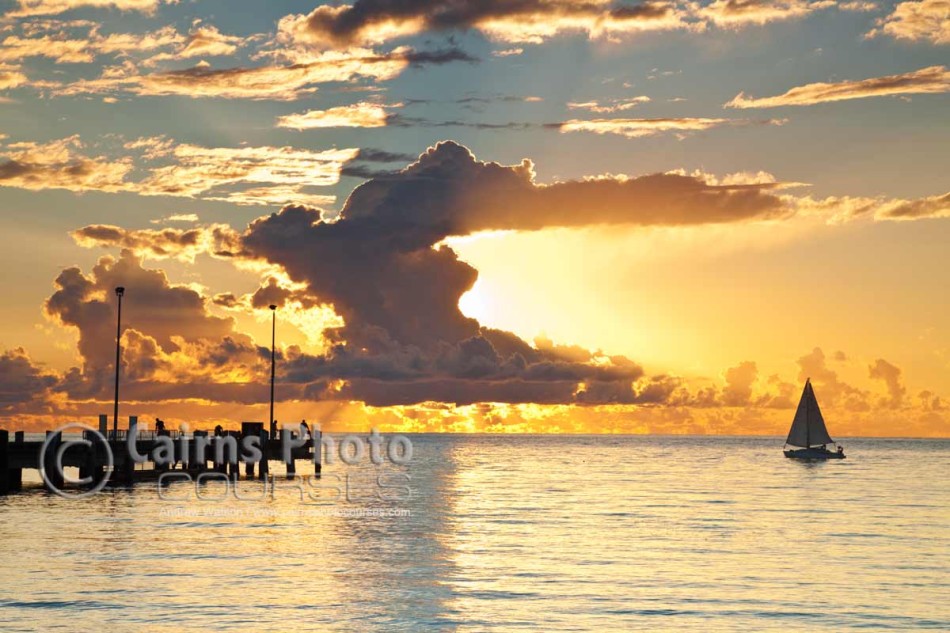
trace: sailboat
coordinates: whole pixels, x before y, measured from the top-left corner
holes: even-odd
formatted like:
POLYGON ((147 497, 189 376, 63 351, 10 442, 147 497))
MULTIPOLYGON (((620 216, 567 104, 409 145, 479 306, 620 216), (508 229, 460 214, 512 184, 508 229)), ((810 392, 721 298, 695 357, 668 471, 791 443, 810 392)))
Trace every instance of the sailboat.
POLYGON ((828 432, 809 378, 806 382, 798 407, 787 438, 784 453, 787 458, 810 459, 841 459, 845 458, 842 446, 838 446, 836 451, 828 450, 827 445, 835 444, 828 432), (798 448, 788 449, 789 446, 798 448))

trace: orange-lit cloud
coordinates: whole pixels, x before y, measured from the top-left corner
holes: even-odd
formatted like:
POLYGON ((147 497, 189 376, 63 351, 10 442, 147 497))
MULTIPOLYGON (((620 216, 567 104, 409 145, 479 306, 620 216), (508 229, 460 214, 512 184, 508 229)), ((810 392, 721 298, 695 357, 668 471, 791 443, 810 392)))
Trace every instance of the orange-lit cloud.
POLYGON ((945 194, 912 200, 895 200, 889 201, 879 207, 876 214, 877 219, 902 220, 909 220, 921 218, 943 218, 950 217, 950 192, 945 194))
POLYGON ((717 0, 697 10, 697 15, 712 22, 721 27, 734 28, 752 24, 759 25, 775 21, 781 21, 803 17, 816 11, 835 6, 836 2, 832 0, 717 0))
POLYGON ((89 225, 70 233, 78 245, 89 248, 107 246, 129 251, 139 258, 162 259, 171 258, 186 262, 193 263, 198 254, 221 254, 228 248, 232 231, 227 225, 217 225, 183 230, 170 228, 157 230, 147 229, 132 230, 110 225, 89 225))
POLYGON ((170 162, 170 164, 153 167, 149 176, 135 185, 141 195, 161 195, 199 197, 215 200, 225 200, 241 204, 284 204, 294 200, 304 200, 325 204, 333 201, 334 197, 308 192, 308 188, 332 185, 338 182, 343 165, 358 156, 359 149, 336 149, 317 152, 286 147, 266 147, 210 148, 187 144, 178 144, 164 138, 145 138, 125 145, 130 150, 144 150, 146 160, 170 162))
POLYGON ((215 27, 197 22, 186 37, 178 32, 174 26, 168 26, 152 31, 141 33, 113 33, 106 35, 100 34, 101 25, 95 22, 81 21, 40 20, 21 24, 22 35, 8 35, 3 41, 0 50, 0 61, 18 61, 32 57, 43 57, 51 59, 58 63, 89 63, 103 55, 120 55, 126 58, 132 54, 167 49, 145 60, 146 65, 163 61, 229 55, 256 37, 244 38, 223 34, 215 27))
POLYGON ((899 1, 890 14, 878 20, 876 28, 868 33, 868 37, 886 35, 897 39, 928 42, 937 45, 950 44, 950 3, 946 0, 899 1))
POLYGON ((131 252, 124 250, 120 258, 102 257, 88 276, 77 268, 66 268, 55 281, 56 289, 45 305, 49 318, 78 333, 78 348, 83 364, 66 372, 54 389, 79 399, 97 397, 106 394, 114 361, 115 330, 107 324, 115 322, 114 287, 121 285, 128 289, 122 317, 130 324, 124 335, 124 371, 128 380, 126 392, 130 398, 172 399, 178 397, 195 397, 204 390, 206 398, 241 398, 239 385, 256 372, 262 378, 266 354, 245 335, 235 332, 233 320, 212 315, 208 312, 205 298, 192 286, 170 284, 163 271, 146 269, 131 252))
POLYGON ((415 0, 397 5, 361 0, 351 6, 322 6, 307 15, 291 15, 282 19, 279 25, 279 36, 284 42, 325 48, 343 46, 376 44, 428 31, 477 29, 493 40, 509 43, 538 43, 564 33, 585 33, 592 37, 615 37, 636 32, 696 28, 687 22, 688 13, 673 2, 651 1, 634 6, 612 7, 610 0, 593 0, 584 4, 563 0, 532 0, 512 4, 500 1, 485 2, 473 5, 415 0))
POLYGON ((39 408, 40 412, 45 408, 44 403, 50 396, 50 390, 60 379, 55 373, 44 369, 36 364, 22 347, 0 353, 0 413, 7 414, 39 408))
POLYGON ((852 81, 845 81, 833 83, 814 83, 792 88, 785 93, 774 97, 754 98, 741 93, 724 106, 728 108, 763 108, 787 106, 800 106, 854 99, 884 96, 943 93, 950 91, 950 72, 943 66, 933 66, 902 74, 852 81))
POLYGON ((277 127, 301 130, 308 129, 342 127, 357 127, 366 128, 385 127, 388 116, 386 109, 396 106, 366 102, 360 102, 355 104, 330 108, 326 110, 310 110, 304 113, 287 115, 279 117, 277 121, 277 127))
POLYGON ((950 217, 950 193, 909 200, 880 197, 833 196, 817 199, 807 196, 798 197, 792 196, 782 196, 786 203, 798 213, 806 215, 818 215, 826 218, 829 223, 840 223, 863 217, 872 217, 876 220, 888 220, 895 221, 950 217))
POLYGON ((22 72, 19 65, 0 64, 0 90, 4 90, 17 87, 28 83, 28 77, 22 72))
POLYGON ((70 10, 80 8, 92 8, 115 9, 125 11, 136 11, 150 14, 154 12, 162 2, 166 4, 176 3, 178 0, 17 0, 17 6, 5 15, 9 17, 18 17, 40 15, 53 15, 63 13, 70 10))
POLYGON ((0 186, 15 187, 33 190, 54 189, 65 189, 78 192, 94 190, 112 192, 127 190, 130 185, 126 178, 134 166, 128 158, 110 159, 100 156, 88 156, 83 153, 84 147, 78 136, 71 137, 46 143, 22 142, 0 146, 0 186))
POLYGON ((214 57, 231 55, 255 38, 245 38, 221 33, 219 29, 212 25, 205 25, 196 20, 186 39, 181 37, 179 41, 181 45, 178 50, 172 53, 161 53, 149 59, 147 63, 152 64, 162 61, 168 60, 191 59, 199 57, 214 57))
POLYGON ((227 201, 244 205, 282 205, 293 201, 326 206, 335 202, 335 196, 314 192, 314 188, 329 186, 338 183, 344 165, 358 157, 360 151, 355 148, 312 151, 286 147, 263 147, 212 148, 180 143, 164 137, 143 138, 124 144, 125 155, 118 158, 88 155, 88 150, 78 136, 45 143, 24 142, 0 144, 0 186, 37 190, 61 188, 74 191, 131 192, 148 196, 175 196, 227 201), (146 173, 137 180, 128 178, 135 168, 146 173))
POLYGON ((751 125, 759 124, 782 125, 784 120, 753 121, 740 119, 702 118, 662 118, 646 119, 617 118, 613 119, 571 120, 559 124, 560 132, 590 132, 598 134, 612 134, 624 136, 628 138, 637 138, 670 132, 682 135, 722 126, 751 125))
POLYGON ((583 102, 569 102, 566 106, 570 109, 582 109, 601 114, 606 113, 614 113, 631 109, 641 104, 650 102, 652 100, 647 96, 638 96, 630 98, 616 99, 605 101, 601 101, 595 100, 583 102))
POLYGON ((127 93, 146 96, 179 95, 194 98, 213 97, 237 99, 262 99, 292 101, 316 91, 319 84, 330 82, 345 82, 360 78, 384 81, 394 78, 412 64, 436 64, 456 61, 461 58, 453 52, 428 54, 404 48, 382 55, 366 49, 355 49, 326 51, 316 55, 310 55, 306 63, 216 69, 205 63, 187 69, 141 74, 133 63, 107 68, 98 79, 82 80, 67 84, 54 91, 54 95, 104 94, 127 93))
POLYGON ((149 221, 153 224, 176 223, 194 223, 199 221, 199 215, 192 213, 188 213, 186 214, 174 214, 161 218, 156 219, 149 221))

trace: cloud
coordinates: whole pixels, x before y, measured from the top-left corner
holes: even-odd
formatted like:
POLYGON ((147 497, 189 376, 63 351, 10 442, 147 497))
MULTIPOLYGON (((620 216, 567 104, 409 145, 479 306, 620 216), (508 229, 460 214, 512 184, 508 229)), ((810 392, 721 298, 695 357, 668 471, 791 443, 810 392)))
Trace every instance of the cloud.
POLYGON ((477 111, 483 110, 485 106, 496 103, 535 103, 543 101, 543 98, 531 95, 525 96, 504 94, 500 93, 494 93, 485 95, 470 94, 459 98, 446 100, 423 98, 412 98, 404 99, 403 102, 406 105, 429 104, 434 103, 447 103, 456 104, 470 110, 477 111))
POLYGON ((398 106, 365 102, 360 102, 355 104, 330 108, 326 110, 310 110, 303 113, 280 116, 277 120, 277 127, 301 130, 308 129, 342 127, 359 127, 366 128, 385 127, 388 116, 386 109, 398 106))
POLYGON ((821 199, 815 199, 809 196, 798 197, 794 196, 783 196, 783 200, 799 214, 823 216, 832 225, 870 216, 879 221, 905 221, 929 218, 940 218, 950 216, 950 193, 909 200, 905 199, 890 199, 883 197, 867 197, 833 196, 821 199))
POLYGON ((72 38, 62 29, 52 34, 47 34, 37 37, 23 37, 12 35, 5 38, 0 49, 0 61, 19 61, 32 57, 44 57, 54 60, 57 64, 68 63, 84 63, 93 62, 98 55, 118 54, 127 55, 131 53, 148 51, 180 45, 185 40, 171 25, 158 30, 141 34, 119 33, 102 36, 98 31, 98 25, 90 25, 88 34, 78 39, 72 38))
POLYGON ((152 15, 162 1, 167 4, 176 3, 178 0, 17 0, 17 7, 6 13, 6 17, 19 17, 41 15, 51 15, 60 14, 74 9, 85 8, 95 8, 116 9, 124 11, 137 11, 152 15))
POLYGON ((76 267, 64 269, 55 282, 56 289, 44 305, 49 318, 77 332, 82 366, 70 369, 55 388, 76 399, 105 397, 109 395, 114 368, 116 307, 114 287, 125 286, 126 292, 123 303, 123 351, 124 397, 128 399, 168 399, 172 398, 241 399, 242 385, 253 378, 262 385, 269 352, 256 347, 247 335, 234 332, 232 319, 213 316, 208 312, 206 299, 193 287, 171 284, 162 271, 143 268, 139 259, 131 251, 123 251, 119 258, 105 257, 100 259, 88 276, 76 267))
POLYGON ((280 38, 286 42, 317 47, 359 46, 376 44, 429 31, 462 31, 475 28, 491 39, 507 43, 538 43, 564 33, 586 33, 590 38, 605 37, 610 38, 637 32, 691 28, 685 11, 672 2, 650 1, 634 6, 611 7, 611 1, 601 0, 580 3, 567 0, 524 0, 517 2, 498 0, 476 3, 455 3, 418 0, 396 3, 379 0, 358 0, 352 5, 319 7, 307 15, 291 15, 282 19, 278 28, 280 38))
POLYGON ((49 398, 51 388, 60 380, 57 375, 40 367, 33 362, 24 349, 17 348, 0 353, 0 413, 9 413, 27 410, 49 398))
POLYGON ((950 3, 946 0, 922 0, 917 2, 910 1, 897 3, 890 14, 878 20, 876 27, 868 33, 867 37, 887 35, 896 39, 927 42, 937 45, 950 44, 950 3))
POLYGON ((776 21, 782 21, 803 17, 816 11, 835 6, 836 2, 832 0, 819 0, 815 1, 801 0, 717 0, 697 10, 697 16, 710 20, 718 26, 728 28, 736 28, 748 25, 760 25, 776 21))
POLYGON ((15 187, 33 190, 54 189, 65 189, 76 192, 81 192, 93 190, 112 192, 127 190, 130 186, 125 178, 133 168, 129 159, 110 160, 104 157, 90 157, 81 153, 84 147, 77 135, 64 139, 42 143, 24 142, 8 144, 0 150, 0 187, 15 187))
POLYGON ((927 197, 914 200, 895 200, 881 205, 875 215, 876 219, 907 220, 925 218, 943 218, 950 217, 950 192, 942 195, 927 197))
POLYGON ((0 185, 37 190, 60 188, 75 191, 130 192, 147 196, 172 196, 231 202, 242 205, 281 205, 292 202, 325 205, 335 202, 335 196, 315 192, 314 188, 329 186, 338 183, 344 165, 357 157, 360 151, 355 148, 330 149, 319 151, 302 150, 291 147, 207 147, 177 142, 165 137, 148 137, 125 143, 121 148, 127 154, 119 158, 87 155, 86 148, 77 135, 46 143, 22 142, 0 146, 0 185), (135 182, 127 177, 133 172, 144 172, 135 182))
POLYGON ((355 160, 370 162, 390 163, 395 162, 407 163, 415 161, 418 156, 399 152, 393 152, 371 148, 360 148, 355 160))
POLYGON ((487 230, 535 230, 540 228, 608 224, 657 225, 698 224, 784 216, 788 209, 772 192, 776 183, 736 184, 712 184, 703 177, 669 173, 632 177, 595 177, 546 185, 534 183, 534 163, 526 159, 517 165, 507 166, 477 160, 466 147, 447 141, 430 148, 414 163, 391 178, 384 178, 358 186, 346 201, 343 214, 351 220, 395 220, 401 217, 412 217, 419 230, 437 226, 435 243, 449 235, 464 235, 487 230))
POLYGON ((214 57, 231 55, 249 42, 258 38, 252 37, 245 38, 221 33, 218 28, 212 25, 203 25, 196 21, 189 33, 188 37, 181 40, 179 49, 173 53, 162 53, 147 60, 147 64, 153 64, 161 61, 189 59, 200 57, 214 57))
POLYGON ((682 136, 694 132, 724 126, 738 126, 762 124, 767 125, 782 125, 784 120, 753 121, 741 119, 703 118, 658 118, 648 119, 617 118, 613 119, 571 120, 554 125, 562 132, 590 132, 598 134, 612 134, 624 136, 628 138, 637 138, 672 132, 682 136))
POLYGON ((99 79, 81 80, 67 84, 55 90, 53 94, 61 95, 129 93, 142 96, 162 96, 175 95, 196 98, 216 98, 292 101, 316 92, 319 84, 367 79, 384 82, 397 76, 409 67, 473 59, 458 51, 417 52, 404 46, 389 53, 379 54, 367 49, 353 49, 326 51, 316 55, 309 55, 307 61, 284 65, 273 65, 216 69, 204 62, 187 69, 165 71, 143 74, 131 63, 105 69, 99 79))
POLYGON ((788 106, 800 106, 854 99, 884 96, 919 94, 936 94, 950 91, 950 72, 943 66, 933 66, 902 74, 853 81, 845 81, 834 83, 815 83, 793 88, 781 95, 764 98, 747 97, 744 93, 740 93, 723 107, 730 108, 762 108, 788 106))
POLYGON ((18 87, 28 83, 28 78, 21 70, 20 66, 16 65, 0 64, 0 90, 5 90, 18 87))
POLYGON ((723 403, 727 406, 745 406, 751 401, 753 386, 758 377, 758 371, 756 363, 752 361, 745 361, 734 367, 728 369, 725 374, 726 385, 723 391, 723 403))
POLYGON ((614 113, 631 109, 641 104, 651 102, 650 98, 644 95, 630 98, 616 99, 603 102, 595 100, 583 102, 569 102, 566 106, 570 109, 582 109, 601 114, 606 113, 614 113))
POLYGON ((71 232, 71 235, 78 245, 89 248, 107 246, 117 247, 134 254, 137 258, 164 259, 171 258, 192 263, 198 254, 215 254, 223 252, 227 245, 231 231, 226 225, 218 225, 189 229, 177 229, 169 228, 157 230, 147 229, 127 229, 110 225, 89 225, 71 232))
POLYGON ((877 359, 873 364, 869 365, 869 377, 884 382, 888 392, 888 398, 881 403, 888 408, 900 408, 904 403, 904 399, 906 395, 906 388, 903 383, 902 378, 902 372, 900 368, 883 359, 877 359))
POLYGON ((868 392, 854 387, 840 380, 837 373, 828 367, 827 358, 822 349, 815 347, 812 352, 798 359, 800 370, 798 376, 798 382, 803 383, 810 378, 822 402, 833 407, 841 407, 849 411, 857 412, 870 410, 869 396, 868 392))
POLYGON ((392 169, 380 169, 374 165, 378 163, 406 163, 415 161, 416 156, 368 148, 361 148, 356 158, 341 169, 341 176, 346 176, 367 179, 388 177, 396 172, 392 169))
POLYGON ((199 215, 192 213, 188 213, 186 214, 173 214, 162 218, 154 219, 149 222, 152 224, 177 223, 194 223, 199 221, 199 215))
POLYGON ((856 1, 844 2, 838 2, 837 7, 841 11, 864 12, 870 12, 878 10, 878 4, 869 1, 855 0, 856 1))
POLYGON ((125 148, 145 150, 146 159, 171 163, 152 168, 148 177, 136 184, 136 191, 143 195, 168 195, 230 201, 239 204, 284 204, 294 200, 322 204, 334 201, 331 196, 309 193, 309 188, 332 185, 338 182, 343 165, 358 156, 358 149, 334 149, 319 151, 302 150, 289 147, 267 147, 210 148, 189 144, 177 144, 165 138, 146 138, 127 144, 125 148))

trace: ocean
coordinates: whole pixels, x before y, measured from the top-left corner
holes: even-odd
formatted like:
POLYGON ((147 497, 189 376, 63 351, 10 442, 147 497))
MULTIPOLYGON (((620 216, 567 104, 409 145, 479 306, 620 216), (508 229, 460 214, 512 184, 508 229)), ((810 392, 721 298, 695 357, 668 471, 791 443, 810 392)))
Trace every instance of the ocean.
MULTIPOLYGON (((176 482, 162 488, 146 483, 81 499, 63 499, 35 487, 0 499, 0 628, 4 631, 420 631, 593 631, 670 630, 735 631, 950 630, 950 441, 843 439, 847 460, 805 464, 782 457, 782 438, 619 436, 523 436, 409 435, 414 450, 409 464, 327 464, 319 484, 277 480, 269 496, 258 482, 242 480, 234 491, 224 482, 176 482)), ((310 475, 313 467, 301 461, 297 474, 310 475)))

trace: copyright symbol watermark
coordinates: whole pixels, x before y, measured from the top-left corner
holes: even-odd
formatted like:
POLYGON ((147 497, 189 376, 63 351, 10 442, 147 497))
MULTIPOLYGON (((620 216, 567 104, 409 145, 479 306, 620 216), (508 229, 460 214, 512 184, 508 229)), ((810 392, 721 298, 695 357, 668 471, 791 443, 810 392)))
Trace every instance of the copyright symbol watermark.
POLYGON ((47 489, 64 498, 77 499, 94 495, 103 489, 109 481, 114 465, 114 456, 108 441, 98 430, 80 423, 70 423, 56 429, 47 436, 41 448, 39 458, 39 469, 40 475, 47 489), (89 464, 94 466, 99 465, 96 456, 95 443, 104 446, 105 470, 99 482, 90 488, 78 490, 64 490, 59 483, 81 486, 88 486, 93 483, 94 477, 90 475, 78 478, 73 478, 66 475, 63 461, 66 451, 75 446, 81 446, 85 448, 89 464), (83 434, 81 439, 63 439, 64 432, 69 429, 81 429, 83 434), (47 465, 51 466, 56 475, 55 481, 47 471, 47 465), (55 450, 55 454, 49 456, 50 450, 55 450))

